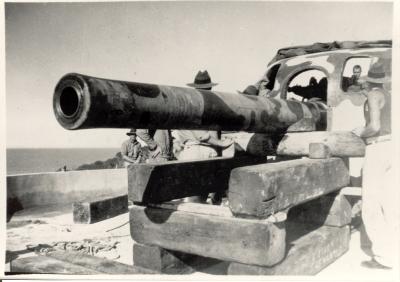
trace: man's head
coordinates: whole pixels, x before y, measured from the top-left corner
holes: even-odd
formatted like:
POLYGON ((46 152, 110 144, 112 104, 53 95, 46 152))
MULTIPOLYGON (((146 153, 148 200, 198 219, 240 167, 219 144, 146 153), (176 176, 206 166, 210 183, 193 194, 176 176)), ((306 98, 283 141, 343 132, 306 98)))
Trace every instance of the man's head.
POLYGON ((211 79, 207 71, 207 70, 203 71, 199 71, 195 77, 195 78, 193 83, 188 83, 187 85, 194 88, 204 90, 211 90, 213 86, 217 85, 217 83, 215 83, 211 82, 211 79))
POLYGON ((132 129, 127 133, 126 133, 130 138, 131 141, 136 141, 136 129, 132 129))
POLYGON ((389 80, 384 70, 384 66, 382 62, 378 61, 371 66, 368 72, 368 74, 365 80, 369 85, 371 87, 383 87, 383 84, 389 81, 389 80))
POLYGON ((362 70, 360 65, 355 65, 353 68, 353 76, 355 76, 358 80, 361 75, 362 70))

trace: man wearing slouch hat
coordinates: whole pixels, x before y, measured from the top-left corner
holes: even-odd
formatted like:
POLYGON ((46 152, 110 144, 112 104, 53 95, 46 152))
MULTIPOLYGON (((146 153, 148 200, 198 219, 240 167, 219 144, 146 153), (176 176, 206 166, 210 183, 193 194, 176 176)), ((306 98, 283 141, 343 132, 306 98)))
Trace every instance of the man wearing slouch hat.
POLYGON ((362 187, 362 217, 366 232, 371 242, 372 257, 370 261, 363 262, 362 265, 369 268, 376 268, 385 269, 395 267, 395 257, 397 253, 396 245, 397 241, 396 235, 398 217, 397 207, 395 201, 397 193, 394 181, 391 157, 392 158, 394 150, 393 143, 391 137, 391 98, 389 92, 385 90, 384 85, 389 81, 384 69, 384 65, 382 61, 378 60, 371 67, 365 79, 367 88, 366 92, 367 100, 365 104, 364 111, 366 126, 354 129, 353 133, 363 138, 367 145, 363 170, 362 187))

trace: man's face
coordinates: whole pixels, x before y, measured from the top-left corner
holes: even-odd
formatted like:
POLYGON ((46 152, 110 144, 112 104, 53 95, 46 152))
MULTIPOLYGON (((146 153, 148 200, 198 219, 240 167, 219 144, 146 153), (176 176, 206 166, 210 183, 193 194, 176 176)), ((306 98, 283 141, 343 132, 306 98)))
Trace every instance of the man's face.
POLYGON ((132 142, 136 141, 136 135, 134 134, 132 135, 130 135, 130 141, 132 142))
POLYGON ((359 68, 355 67, 353 70, 353 75, 358 79, 360 77, 361 73, 361 68, 359 68))

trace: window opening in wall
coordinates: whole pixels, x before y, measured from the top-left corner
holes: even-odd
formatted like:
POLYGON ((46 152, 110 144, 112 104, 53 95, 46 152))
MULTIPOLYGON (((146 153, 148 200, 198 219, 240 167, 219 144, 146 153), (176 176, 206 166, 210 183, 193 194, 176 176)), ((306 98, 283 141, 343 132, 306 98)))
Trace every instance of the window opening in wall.
POLYGON ((298 100, 303 102, 313 100, 319 100, 325 102, 327 101, 327 78, 323 71, 313 69, 309 69, 299 73, 293 76, 289 82, 286 98, 289 100, 298 100))
POLYGON ((372 61, 372 58, 366 57, 356 57, 346 60, 344 67, 342 77, 341 87, 344 92, 358 92, 365 88, 365 84, 360 80, 360 77, 366 76, 372 61))

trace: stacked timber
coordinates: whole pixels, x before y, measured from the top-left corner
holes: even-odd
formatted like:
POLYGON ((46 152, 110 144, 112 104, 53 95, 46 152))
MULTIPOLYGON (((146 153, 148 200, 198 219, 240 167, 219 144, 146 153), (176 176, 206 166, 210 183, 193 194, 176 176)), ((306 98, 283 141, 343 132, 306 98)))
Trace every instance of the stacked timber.
POLYGON ((349 184, 349 173, 346 159, 334 157, 337 153, 332 153, 333 143, 312 142, 304 155, 315 158, 305 158, 279 162, 238 166, 228 165, 231 160, 221 158, 186 162, 172 162, 164 164, 143 164, 133 165, 128 168, 129 188, 129 199, 136 204, 130 206, 131 236, 137 244, 134 250, 134 264, 143 267, 149 267, 149 261, 153 261, 152 266, 155 270, 165 273, 172 273, 171 268, 181 268, 186 257, 200 256, 230 262, 227 274, 297 275, 296 274, 310 275, 318 272, 347 251, 350 237, 349 225, 351 218, 351 207, 339 190, 349 184), (185 197, 220 191, 227 190, 229 207, 189 203, 184 203, 176 200, 185 197))

